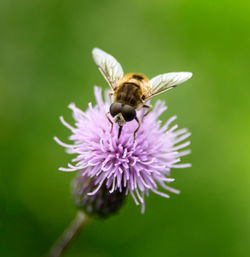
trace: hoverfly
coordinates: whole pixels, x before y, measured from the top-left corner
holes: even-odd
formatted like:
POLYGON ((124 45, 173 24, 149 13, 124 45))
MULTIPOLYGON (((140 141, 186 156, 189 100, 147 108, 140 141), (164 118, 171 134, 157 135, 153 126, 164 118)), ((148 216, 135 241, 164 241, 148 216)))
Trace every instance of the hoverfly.
POLYGON ((93 58, 98 68, 108 83, 111 89, 109 95, 111 102, 110 108, 106 115, 107 118, 111 124, 111 133, 113 128, 113 123, 109 117, 110 113, 114 120, 119 126, 118 138, 120 137, 123 126, 128 122, 135 119, 139 125, 134 132, 134 138, 140 127, 140 122, 136 114, 136 110, 143 108, 147 108, 147 112, 144 114, 144 118, 152 109, 152 106, 147 104, 147 101, 153 97, 171 89, 183 83, 192 77, 192 72, 172 72, 159 75, 150 80, 144 75, 137 73, 131 73, 124 75, 122 67, 118 61, 112 56, 95 47, 92 51, 93 58))

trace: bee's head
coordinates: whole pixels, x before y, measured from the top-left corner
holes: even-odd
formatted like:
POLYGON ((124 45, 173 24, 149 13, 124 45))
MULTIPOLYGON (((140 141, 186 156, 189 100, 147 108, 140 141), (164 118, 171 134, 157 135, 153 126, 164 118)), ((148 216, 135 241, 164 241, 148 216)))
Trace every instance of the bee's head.
POLYGON ((123 104, 116 102, 114 103, 112 103, 110 107, 110 113, 114 119, 115 122, 118 123, 119 126, 123 126, 126 122, 132 121, 136 116, 136 113, 135 108, 131 107, 133 106, 123 104))

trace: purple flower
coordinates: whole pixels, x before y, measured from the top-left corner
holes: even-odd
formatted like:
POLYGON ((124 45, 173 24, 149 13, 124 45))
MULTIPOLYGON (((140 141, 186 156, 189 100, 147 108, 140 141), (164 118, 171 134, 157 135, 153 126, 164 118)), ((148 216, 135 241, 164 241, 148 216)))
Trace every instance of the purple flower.
POLYGON ((158 118, 167 108, 163 102, 158 100, 153 109, 142 121, 143 114, 143 110, 137 111, 137 115, 142 125, 137 133, 134 143, 133 133, 137 127, 136 121, 132 121, 126 124, 123 129, 120 138, 118 139, 118 127, 114 122, 114 127, 112 133, 110 133, 111 125, 105 114, 109 110, 110 102, 107 91, 105 94, 105 102, 103 100, 100 88, 96 87, 94 89, 97 105, 93 107, 90 102, 86 113, 77 108, 73 103, 68 106, 73 112, 73 116, 75 120, 75 128, 70 125, 61 117, 61 122, 72 131, 72 135, 68 138, 73 141, 73 145, 65 144, 55 137, 57 143, 66 148, 68 153, 78 155, 71 161, 76 165, 68 164, 68 168, 60 168, 61 171, 80 171, 81 175, 85 177, 94 178, 95 187, 93 191, 88 193, 88 195, 95 195, 104 185, 111 194, 117 190, 126 194, 130 193, 137 205, 142 204, 142 213, 145 206, 144 196, 149 194, 150 191, 169 199, 169 195, 160 191, 159 187, 173 193, 179 193, 179 191, 170 187, 167 185, 175 179, 169 177, 171 168, 183 168, 190 167, 190 164, 179 164, 181 156, 189 154, 191 150, 181 150, 190 145, 190 141, 185 141, 190 135, 186 129, 178 129, 178 125, 172 125, 176 118, 176 116, 171 117, 163 126, 158 118))

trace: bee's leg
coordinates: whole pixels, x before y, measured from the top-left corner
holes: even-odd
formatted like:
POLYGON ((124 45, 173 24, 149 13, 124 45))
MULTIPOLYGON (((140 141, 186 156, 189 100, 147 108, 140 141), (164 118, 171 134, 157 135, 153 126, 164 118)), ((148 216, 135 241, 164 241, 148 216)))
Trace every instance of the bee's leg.
POLYGON ((137 129, 134 131, 134 141, 135 143, 135 138, 136 134, 138 131, 140 127, 140 122, 136 116, 135 119, 137 121, 138 125, 137 129))
POLYGON ((110 113, 108 112, 105 114, 107 118, 111 124, 111 128, 110 133, 112 133, 113 127, 113 123, 109 117, 108 114, 110 113))
POLYGON ((143 105, 143 108, 148 108, 148 109, 144 115, 142 121, 144 118, 144 117, 148 115, 152 110, 152 106, 150 105, 143 105))
POLYGON ((112 101, 113 92, 110 92, 108 93, 110 100, 111 103, 112 101))
POLYGON ((123 126, 119 126, 118 137, 119 140, 121 133, 123 126))

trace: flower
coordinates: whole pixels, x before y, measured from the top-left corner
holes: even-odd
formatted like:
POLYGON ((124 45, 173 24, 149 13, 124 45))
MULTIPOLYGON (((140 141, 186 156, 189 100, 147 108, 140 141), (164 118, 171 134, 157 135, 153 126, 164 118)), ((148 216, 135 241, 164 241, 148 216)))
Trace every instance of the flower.
POLYGON ((74 144, 66 144, 55 137, 56 142, 67 149, 68 153, 78 155, 72 161, 75 165, 69 163, 67 168, 60 168, 61 171, 80 171, 81 176, 94 179, 94 189, 87 194, 90 196, 95 195, 101 188, 106 187, 111 194, 118 190, 127 195, 129 192, 137 205, 142 204, 142 212, 144 212, 145 204, 144 196, 149 194, 150 191, 169 199, 169 195, 159 190, 159 186, 170 192, 179 194, 178 190, 172 188, 167 185, 175 179, 169 177, 171 168, 183 168, 190 167, 190 164, 179 164, 181 157, 190 153, 190 150, 181 150, 190 145, 190 141, 181 142, 188 138, 191 134, 185 129, 178 129, 178 125, 172 125, 176 118, 176 116, 171 117, 163 126, 158 118, 167 108, 164 102, 159 100, 156 103, 152 111, 142 120, 144 112, 142 109, 137 112, 137 116, 141 122, 141 127, 137 133, 134 142, 133 133, 137 127, 137 123, 132 121, 125 124, 119 139, 117 135, 119 127, 114 123, 114 127, 111 133, 111 125, 105 114, 109 111, 110 102, 107 91, 103 102, 101 89, 95 86, 94 91, 97 103, 94 107, 89 102, 88 109, 84 112, 71 103, 69 107, 73 112, 73 116, 75 120, 75 128, 70 125, 60 116, 60 120, 67 128, 71 130, 72 134, 69 138, 74 144))

